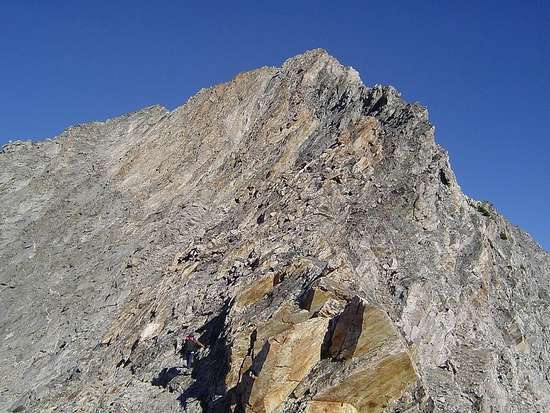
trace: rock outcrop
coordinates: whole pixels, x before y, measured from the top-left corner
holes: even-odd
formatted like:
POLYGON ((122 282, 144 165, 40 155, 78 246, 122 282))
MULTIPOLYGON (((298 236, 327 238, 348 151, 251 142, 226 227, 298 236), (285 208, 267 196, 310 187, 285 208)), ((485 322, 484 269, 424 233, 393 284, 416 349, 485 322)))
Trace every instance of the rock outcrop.
POLYGON ((73 126, 52 140, 9 143, 0 154, 0 378, 0 411, 112 412, 387 412, 544 412, 550 408, 550 256, 525 233, 510 224, 487 203, 473 200, 461 193, 444 150, 434 142, 434 130, 422 105, 405 103, 393 87, 365 87, 356 71, 344 66, 320 49, 287 60, 281 68, 263 68, 238 75, 233 81, 203 90, 172 112, 156 105, 109 121, 73 126), (183 368, 182 338, 195 331, 205 345, 190 368, 183 368))

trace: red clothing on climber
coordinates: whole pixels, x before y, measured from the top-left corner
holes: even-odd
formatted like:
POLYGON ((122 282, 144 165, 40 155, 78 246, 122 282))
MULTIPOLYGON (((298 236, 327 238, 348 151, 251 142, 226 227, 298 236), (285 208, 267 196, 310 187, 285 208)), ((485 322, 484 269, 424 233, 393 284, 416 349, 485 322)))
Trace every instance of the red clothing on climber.
POLYGON ((197 340, 193 334, 188 334, 184 339, 183 347, 183 351, 185 355, 186 365, 187 368, 191 368, 193 364, 194 360, 194 356, 195 352, 202 348, 206 347, 198 340, 197 340))

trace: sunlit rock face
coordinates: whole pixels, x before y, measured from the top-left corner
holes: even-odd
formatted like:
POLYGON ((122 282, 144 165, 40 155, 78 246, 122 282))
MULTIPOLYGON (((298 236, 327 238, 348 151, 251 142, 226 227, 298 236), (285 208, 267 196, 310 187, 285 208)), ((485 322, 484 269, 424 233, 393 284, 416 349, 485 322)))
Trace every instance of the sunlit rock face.
POLYGON ((550 398, 549 326, 550 322, 550 257, 528 235, 505 221, 488 203, 479 203, 463 195, 450 168, 446 153, 434 143, 434 130, 422 105, 405 103, 393 87, 364 86, 357 73, 319 49, 289 59, 279 68, 263 68, 238 75, 233 81, 203 90, 173 112, 156 106, 110 120, 71 127, 53 140, 10 143, 0 155, 0 411, 119 412, 388 412, 549 412, 550 398), (193 331, 207 347, 197 354, 194 365, 183 369, 182 338, 193 331))

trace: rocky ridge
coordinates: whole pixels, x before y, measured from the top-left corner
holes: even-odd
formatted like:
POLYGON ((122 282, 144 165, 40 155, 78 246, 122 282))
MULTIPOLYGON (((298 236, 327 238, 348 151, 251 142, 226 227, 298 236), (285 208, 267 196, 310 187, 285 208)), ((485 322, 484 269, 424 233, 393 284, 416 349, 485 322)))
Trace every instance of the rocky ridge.
POLYGON ((394 87, 364 86, 355 70, 344 66, 320 49, 288 59, 281 68, 263 68, 238 75, 234 80, 202 91, 173 112, 156 105, 115 119, 71 127, 53 140, 10 143, 0 153, 0 356, 0 410, 80 412, 171 411, 206 412, 544 412, 550 407, 550 257, 525 233, 511 225, 488 204, 462 195, 444 150, 434 142, 434 131, 424 107, 403 101, 394 87), (195 330, 207 347, 187 374, 180 374, 182 337, 195 330))

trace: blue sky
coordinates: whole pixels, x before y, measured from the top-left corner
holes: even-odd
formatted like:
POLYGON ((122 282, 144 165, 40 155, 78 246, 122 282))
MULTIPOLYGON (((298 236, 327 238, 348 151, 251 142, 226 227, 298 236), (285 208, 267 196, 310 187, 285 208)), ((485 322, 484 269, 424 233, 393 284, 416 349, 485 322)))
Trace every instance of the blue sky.
POLYGON ((436 125, 436 140, 450 152, 452 165, 465 193, 477 199, 489 200, 511 221, 531 233, 547 250, 550 244, 550 1, 511 1, 285 1, 269 2, 247 1, 62 1, 0 0, 0 143, 17 138, 44 138, 54 136, 71 124, 108 118, 155 103, 175 108, 201 88, 231 79, 236 73, 265 65, 276 66, 290 56, 322 46, 344 63, 357 68, 366 84, 394 84, 408 101, 419 101, 429 108, 431 121, 436 125))

